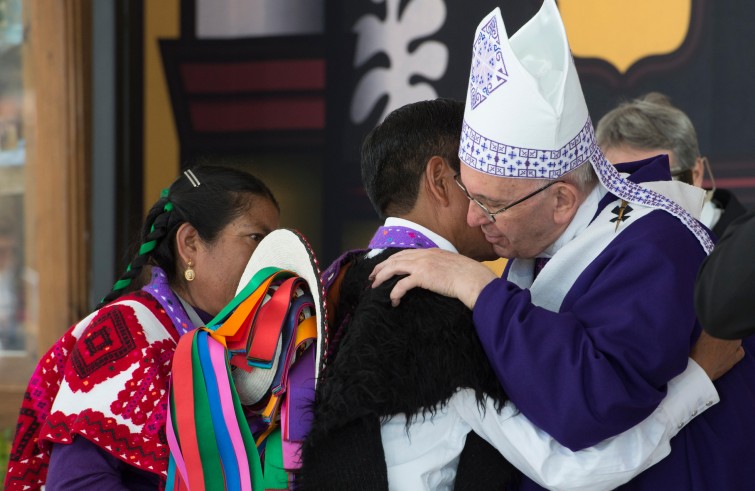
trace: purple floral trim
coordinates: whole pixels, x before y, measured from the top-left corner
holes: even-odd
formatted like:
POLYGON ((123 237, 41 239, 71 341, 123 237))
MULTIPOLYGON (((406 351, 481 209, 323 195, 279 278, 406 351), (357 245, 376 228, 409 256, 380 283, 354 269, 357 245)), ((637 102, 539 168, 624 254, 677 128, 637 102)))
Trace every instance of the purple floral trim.
POLYGON ((156 266, 152 266, 152 277, 150 283, 141 289, 147 292, 153 296, 161 305, 181 336, 190 331, 196 328, 189 318, 182 305, 179 299, 171 289, 168 282, 167 276, 163 270, 156 266))
POLYGON ((493 17, 481 30, 473 46, 473 57, 469 84, 470 88, 469 93, 471 108, 474 109, 489 97, 491 93, 507 82, 508 74, 504 63, 496 17, 493 17))
POLYGON ((391 226, 389 227, 381 226, 374 235, 369 245, 369 249, 402 248, 437 248, 437 245, 431 240, 418 231, 406 227, 398 226, 391 226))

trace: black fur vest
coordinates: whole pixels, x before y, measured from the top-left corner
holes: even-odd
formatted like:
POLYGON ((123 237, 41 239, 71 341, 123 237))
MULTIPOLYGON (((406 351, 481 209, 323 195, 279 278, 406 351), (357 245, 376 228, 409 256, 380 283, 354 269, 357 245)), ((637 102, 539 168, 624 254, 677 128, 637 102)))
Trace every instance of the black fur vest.
MULTIPOLYGON (((390 249, 373 258, 354 258, 343 276, 334 325, 340 329, 337 346, 330 350, 328 364, 322 373, 315 399, 312 429, 303 447, 301 472, 297 479, 297 489, 356 489, 387 490, 386 468, 380 433, 380 421, 396 415, 406 415, 408 423, 430 417, 450 399, 459 388, 472 388, 481 402, 484 396, 491 397, 499 410, 507 398, 488 362, 473 325, 471 313, 461 302, 420 289, 414 289, 407 293, 398 307, 391 307, 389 293, 398 277, 372 290, 368 277, 375 265, 399 250, 390 249)), ((460 460, 455 489, 504 489, 517 480, 519 473, 484 440, 471 433, 460 460)))

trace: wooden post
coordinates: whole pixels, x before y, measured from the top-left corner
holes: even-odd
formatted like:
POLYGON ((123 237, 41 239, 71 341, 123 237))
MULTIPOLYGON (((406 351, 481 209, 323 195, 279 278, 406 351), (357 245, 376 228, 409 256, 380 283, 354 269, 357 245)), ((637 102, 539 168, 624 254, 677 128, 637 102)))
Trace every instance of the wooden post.
POLYGON ((64 332, 70 325, 85 314, 88 308, 90 203, 91 145, 90 110, 91 76, 91 0, 28 0, 23 3, 24 13, 24 133, 26 141, 26 154, 24 186, 26 311, 30 353, 26 357, 0 356, 0 427, 14 427, 25 388, 38 359, 64 332))
POLYGON ((91 0, 30 0, 24 4, 28 6, 26 32, 28 45, 25 58, 29 109, 26 118, 30 152, 27 161, 27 200, 31 213, 27 214, 27 249, 30 269, 37 278, 37 353, 43 354, 68 327, 88 310, 89 233, 91 129, 90 125, 91 61, 91 0))

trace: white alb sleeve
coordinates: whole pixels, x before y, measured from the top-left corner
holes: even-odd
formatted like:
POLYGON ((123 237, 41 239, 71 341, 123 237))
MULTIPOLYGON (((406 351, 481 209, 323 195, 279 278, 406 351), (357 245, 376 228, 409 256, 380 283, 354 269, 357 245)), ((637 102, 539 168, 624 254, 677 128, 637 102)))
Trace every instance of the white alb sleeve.
POLYGON ((464 420, 482 437, 498 449, 501 454, 531 479, 547 489, 582 491, 611 489, 625 483, 662 459, 670 453, 670 440, 691 420, 719 401, 718 393, 703 369, 690 359, 684 372, 669 382, 667 395, 651 415, 633 428, 591 447, 575 452, 561 445, 532 423, 511 404, 507 403, 501 413, 496 412, 492 402, 488 400, 483 411, 477 404, 473 391, 466 389, 460 391, 451 400, 464 420))

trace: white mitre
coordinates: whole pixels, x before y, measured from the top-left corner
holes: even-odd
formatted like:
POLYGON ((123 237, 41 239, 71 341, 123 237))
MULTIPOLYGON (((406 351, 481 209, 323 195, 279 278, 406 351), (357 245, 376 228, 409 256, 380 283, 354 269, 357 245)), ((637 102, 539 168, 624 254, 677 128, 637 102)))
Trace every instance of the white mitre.
POLYGON ((554 1, 545 1, 539 12, 509 40, 499 8, 485 17, 477 28, 473 49, 473 58, 459 156, 465 164, 482 172, 498 176, 512 177, 556 179, 585 162, 591 157, 604 160, 596 143, 586 104, 558 10, 554 1))

